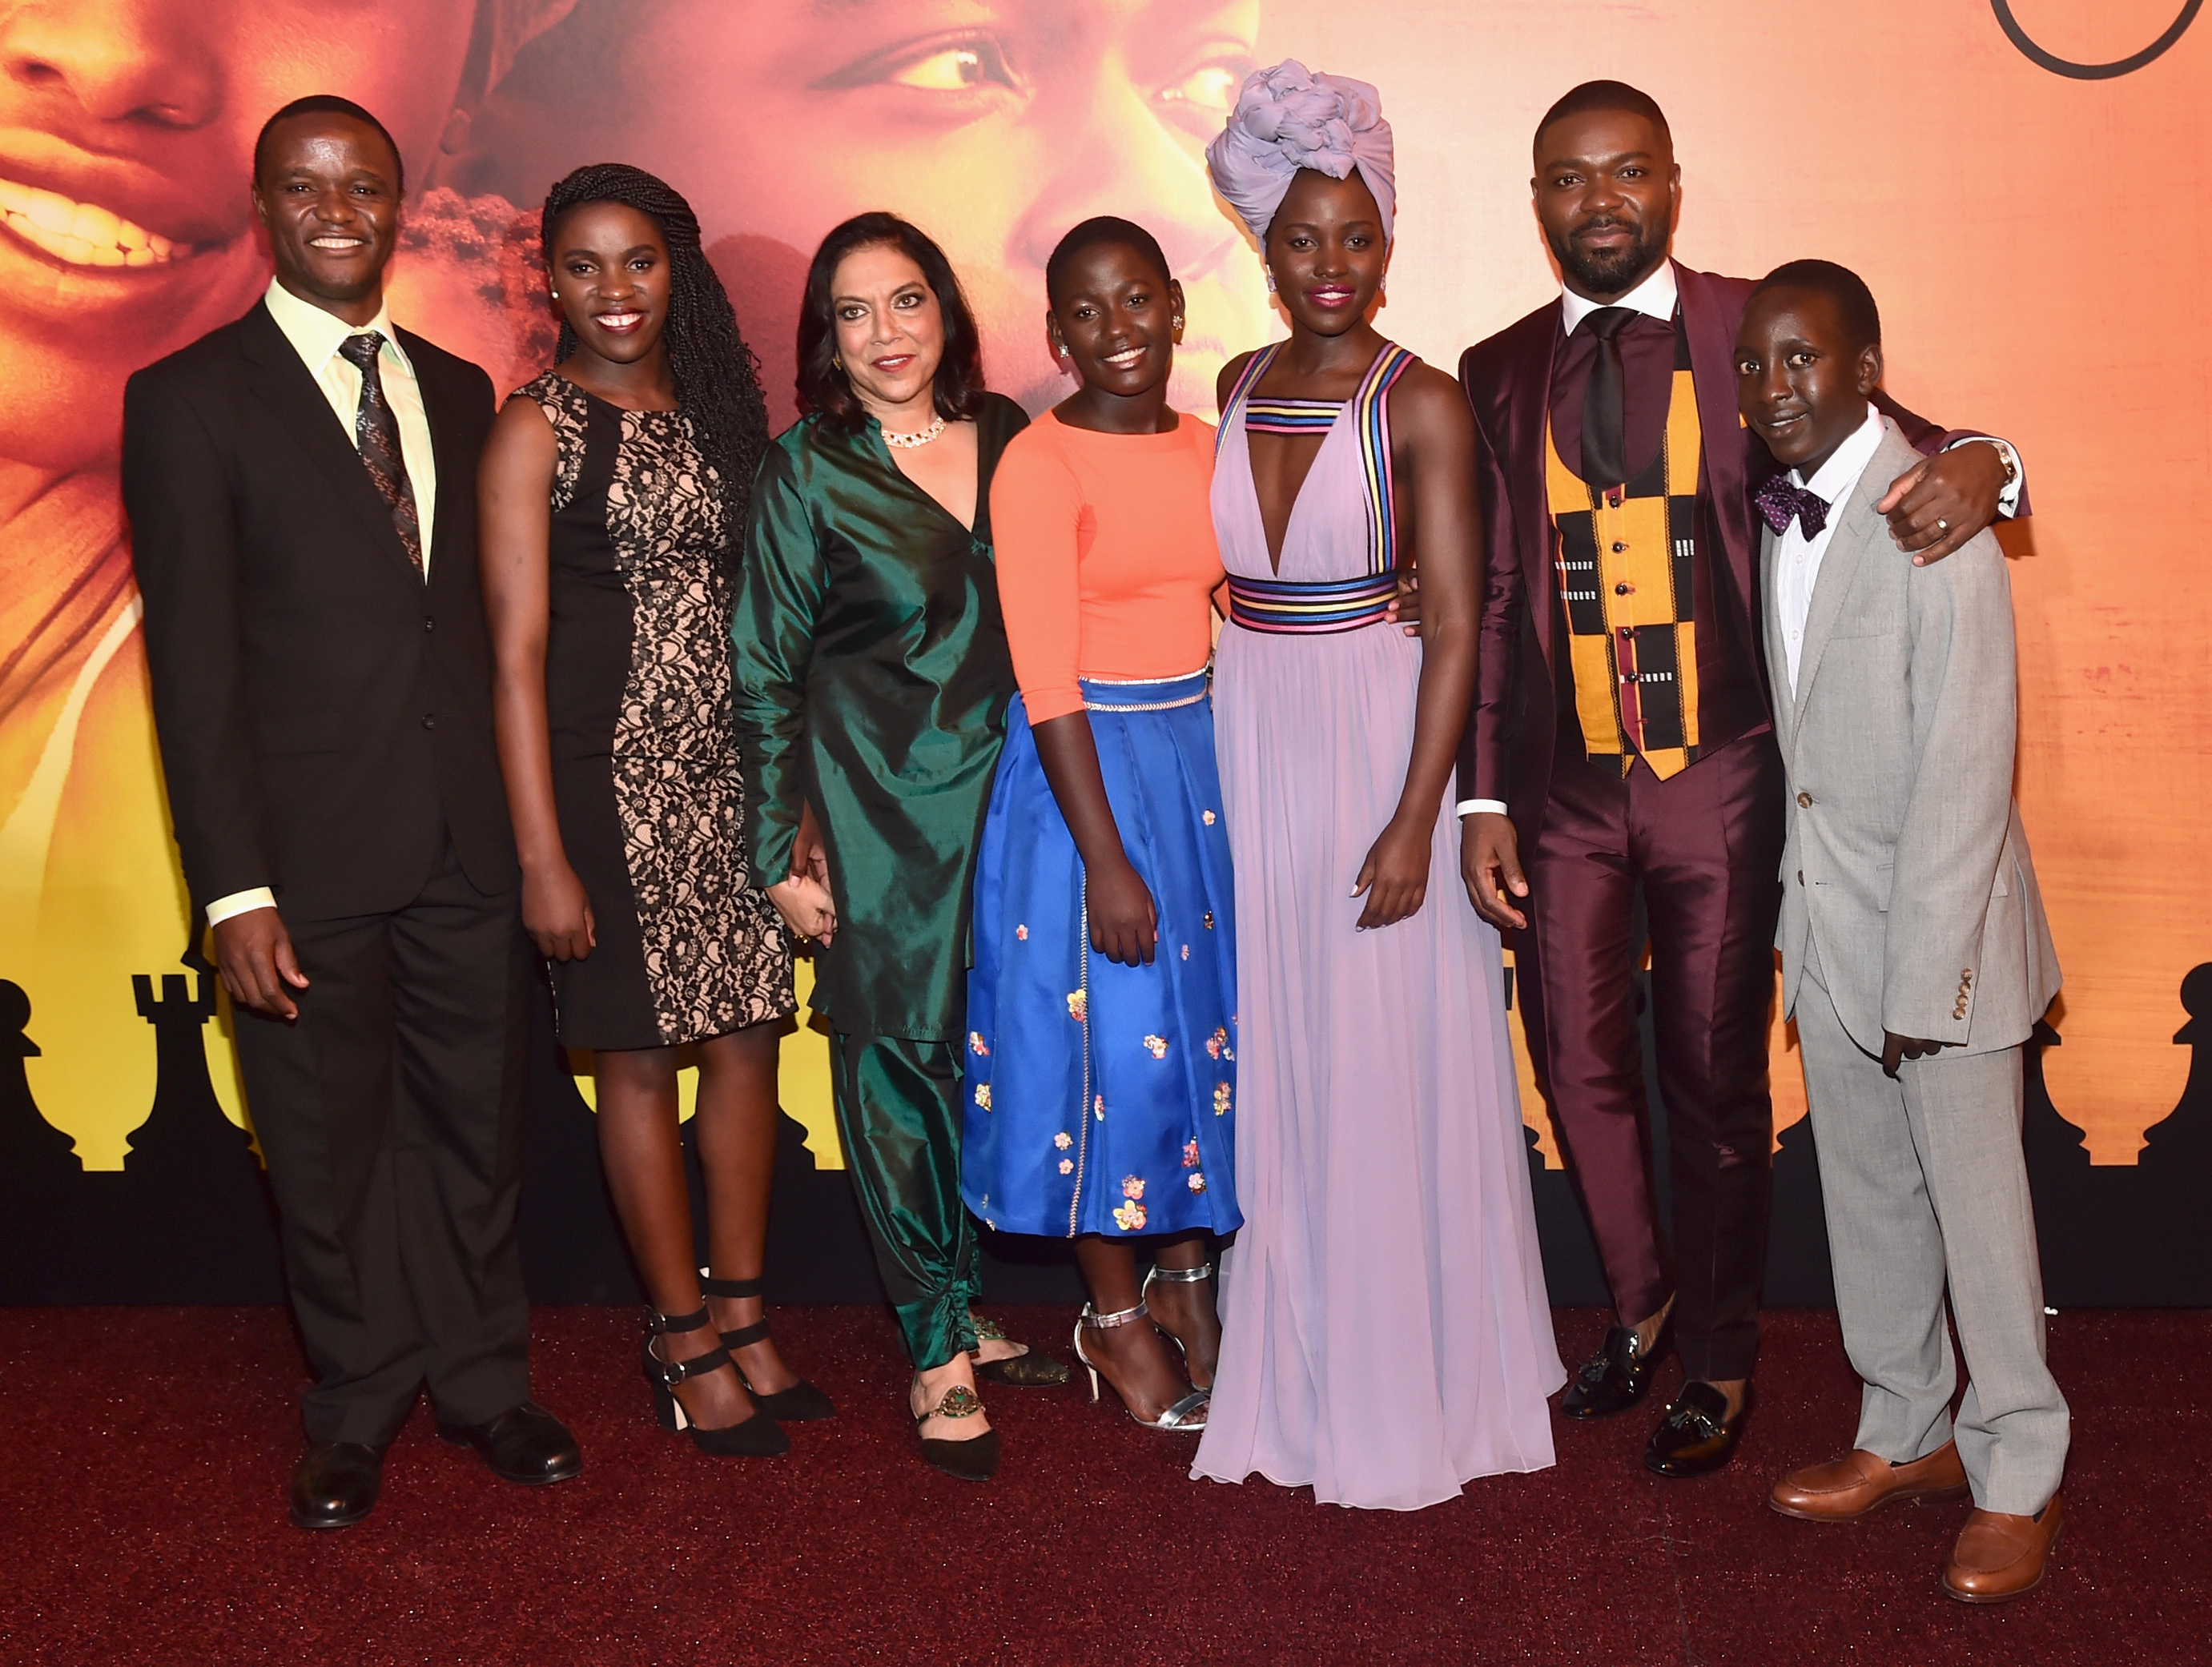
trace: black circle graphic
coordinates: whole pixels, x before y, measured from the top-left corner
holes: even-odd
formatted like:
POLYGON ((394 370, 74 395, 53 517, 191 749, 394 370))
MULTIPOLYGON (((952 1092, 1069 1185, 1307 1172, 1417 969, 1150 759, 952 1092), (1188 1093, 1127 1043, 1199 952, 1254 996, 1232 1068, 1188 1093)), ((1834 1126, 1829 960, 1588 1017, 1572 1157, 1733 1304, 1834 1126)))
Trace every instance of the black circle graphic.
POLYGON ((2161 56, 2180 39, 2197 15, 2204 0, 2186 0, 2173 23, 2152 45, 2129 57, 2105 64, 2086 64, 2057 57, 2038 45, 2016 21, 2008 0, 1992 0, 1993 10, 2004 33, 2024 56, 2043 69, 2062 76, 2086 80, 2102 80, 2124 76, 2142 68, 2161 56))

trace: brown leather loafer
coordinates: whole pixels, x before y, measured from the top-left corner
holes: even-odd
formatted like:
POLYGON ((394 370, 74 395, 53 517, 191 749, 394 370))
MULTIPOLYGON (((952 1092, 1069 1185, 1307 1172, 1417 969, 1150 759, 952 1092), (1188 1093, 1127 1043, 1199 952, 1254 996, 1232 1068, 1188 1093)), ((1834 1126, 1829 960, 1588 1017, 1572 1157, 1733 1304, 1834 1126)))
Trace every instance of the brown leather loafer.
POLYGON ((1969 1488, 1954 1443, 1948 1443, 1937 1451, 1915 1461, 1898 1464, 1864 1450, 1855 1450, 1840 1459, 1800 1469, 1776 1482, 1769 1495, 1770 1508, 1784 1516, 1808 1521, 1841 1522, 1855 1520, 1896 1500, 1936 1503, 1966 1497, 1969 1488))
POLYGON ((1942 1578, 1945 1591, 1961 1602, 1984 1603, 2008 1601, 2033 1591, 2044 1579, 2049 1554, 2063 1532, 2063 1512, 2062 1499, 2055 1494, 2041 1512, 2032 1517, 1975 1509, 1961 1531, 1942 1578))

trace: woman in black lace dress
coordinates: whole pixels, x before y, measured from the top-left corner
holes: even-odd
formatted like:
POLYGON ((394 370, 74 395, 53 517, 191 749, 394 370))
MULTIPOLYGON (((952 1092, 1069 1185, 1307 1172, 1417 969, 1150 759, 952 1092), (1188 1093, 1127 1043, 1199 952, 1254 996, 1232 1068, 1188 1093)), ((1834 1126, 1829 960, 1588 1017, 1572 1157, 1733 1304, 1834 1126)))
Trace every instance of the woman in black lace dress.
POLYGON ((776 1421, 828 1416, 828 1400, 785 1366, 768 1337, 760 1283, 776 1117, 780 1031, 794 1009, 791 938, 751 872, 742 833, 743 789, 731 724, 729 640, 732 567, 754 467, 767 439, 763 400, 726 294, 701 250, 697 222, 682 197, 654 177, 617 164, 575 172, 550 193, 541 224, 550 288, 563 319, 558 364, 507 401, 479 465, 483 569, 495 649, 499 747, 524 874, 523 922, 550 964, 562 1041, 594 1054, 602 1154, 611 1191, 656 1312, 643 1361, 662 1421, 708 1452, 765 1454, 788 1447, 776 1421), (709 1270, 699 1270, 678 1124, 677 1048, 696 1045, 701 1066, 696 1130, 708 1183, 709 1270))

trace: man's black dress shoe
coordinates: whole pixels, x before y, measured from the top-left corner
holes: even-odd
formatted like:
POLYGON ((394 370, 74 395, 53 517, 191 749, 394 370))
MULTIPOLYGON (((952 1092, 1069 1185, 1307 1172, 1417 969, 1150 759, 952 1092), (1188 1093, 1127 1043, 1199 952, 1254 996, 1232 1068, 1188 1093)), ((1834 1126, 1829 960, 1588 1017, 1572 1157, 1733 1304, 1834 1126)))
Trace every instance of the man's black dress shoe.
POLYGON ((573 1435, 549 1412, 532 1402, 523 1402, 481 1425, 465 1426, 439 1421, 438 1437, 452 1445, 474 1446, 495 1474, 505 1480, 527 1486, 548 1485, 575 1477, 582 1469, 580 1453, 573 1435))
POLYGON ((1640 1403, 1650 1389, 1654 1366, 1666 1351, 1671 1335, 1671 1313, 1648 1351, 1638 1351, 1636 1331, 1618 1325, 1608 1328, 1599 1353, 1580 1368, 1560 1404, 1561 1415, 1583 1421, 1610 1415, 1640 1403))
POLYGON ((1644 1463, 1651 1472, 1669 1478, 1688 1478, 1712 1474, 1730 1460, 1753 1407, 1753 1385, 1746 1383, 1741 1403, 1734 1419, 1728 1419, 1726 1397, 1711 1384, 1693 1380, 1685 1385, 1668 1409, 1647 1445, 1644 1463))
POLYGON ((345 1528, 367 1518, 380 1497, 382 1452, 376 1447, 350 1441, 311 1442, 299 1461, 290 1488, 289 1514, 295 1526, 313 1530, 345 1528))

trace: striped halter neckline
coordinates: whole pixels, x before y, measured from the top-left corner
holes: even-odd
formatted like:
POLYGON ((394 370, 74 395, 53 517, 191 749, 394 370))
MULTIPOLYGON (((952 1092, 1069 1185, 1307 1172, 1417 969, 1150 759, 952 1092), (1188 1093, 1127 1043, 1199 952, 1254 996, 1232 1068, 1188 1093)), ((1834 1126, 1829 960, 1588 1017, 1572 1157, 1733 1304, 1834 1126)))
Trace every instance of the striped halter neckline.
POLYGON ((1243 407, 1247 432, 1291 436, 1326 433, 1332 427, 1346 401, 1248 397, 1243 407))

